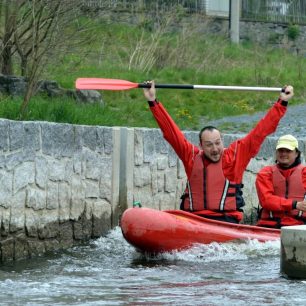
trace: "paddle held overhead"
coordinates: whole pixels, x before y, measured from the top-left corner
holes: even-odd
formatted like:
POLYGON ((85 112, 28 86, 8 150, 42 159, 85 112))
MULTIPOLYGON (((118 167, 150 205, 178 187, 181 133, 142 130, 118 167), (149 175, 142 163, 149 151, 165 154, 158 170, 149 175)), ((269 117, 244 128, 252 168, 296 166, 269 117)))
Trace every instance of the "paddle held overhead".
MULTIPOLYGON (((117 79, 95 78, 78 78, 75 85, 76 89, 83 90, 127 90, 135 88, 148 88, 152 85, 144 83, 136 83, 124 80, 117 79)), ((195 85, 165 84, 155 84, 156 88, 184 89, 196 89, 215 90, 252 91, 281 92, 281 88, 269 87, 258 87, 236 86, 232 86, 210 85, 195 85)))

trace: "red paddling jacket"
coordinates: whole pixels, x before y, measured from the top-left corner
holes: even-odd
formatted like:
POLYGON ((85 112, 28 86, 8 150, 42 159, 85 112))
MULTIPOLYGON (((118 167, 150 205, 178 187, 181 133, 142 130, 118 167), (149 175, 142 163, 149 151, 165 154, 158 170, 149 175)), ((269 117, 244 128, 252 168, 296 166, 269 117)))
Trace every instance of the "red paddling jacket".
MULTIPOLYGON (((192 207, 192 212, 201 214, 203 210, 203 203, 201 208, 200 202, 205 199, 207 204, 209 201, 209 207, 206 207, 203 215, 208 216, 229 216, 239 222, 243 217, 243 212, 238 209, 233 203, 233 199, 228 199, 233 192, 231 186, 226 194, 225 209, 220 210, 220 193, 218 190, 218 194, 214 195, 215 190, 214 186, 222 186, 222 181, 216 183, 219 177, 213 174, 213 171, 209 171, 209 167, 214 167, 218 168, 219 173, 223 173, 222 177, 227 179, 230 183, 238 184, 242 183, 243 174, 251 158, 257 154, 261 145, 267 136, 275 131, 280 120, 286 112, 287 101, 278 100, 258 123, 252 131, 244 137, 233 142, 224 150, 220 162, 215 165, 205 158, 198 147, 190 143, 174 122, 161 103, 157 101, 149 102, 150 109, 162 131, 164 137, 169 143, 183 163, 187 177, 193 186, 191 194, 194 197, 196 191, 199 196, 195 206, 192 207), (198 158, 199 153, 205 161, 208 176, 206 179, 209 189, 197 191, 195 190, 199 187, 199 183, 194 176, 199 171, 199 175, 203 176, 203 169, 198 158), (234 210, 228 210, 231 206, 234 210), (200 208, 200 212, 195 210, 200 208), (205 197, 203 191, 206 192, 205 197)), ((190 210, 190 205, 185 204, 182 209, 190 210)))
POLYGON ((256 180, 256 186, 258 195, 262 208, 257 225, 268 227, 277 227, 304 224, 306 221, 306 213, 293 208, 296 201, 303 201, 305 194, 305 187, 306 173, 306 167, 300 164, 295 167, 285 170, 280 169, 277 165, 269 166, 264 167, 258 174, 256 180), (287 177, 284 176, 285 171, 287 171, 287 177))

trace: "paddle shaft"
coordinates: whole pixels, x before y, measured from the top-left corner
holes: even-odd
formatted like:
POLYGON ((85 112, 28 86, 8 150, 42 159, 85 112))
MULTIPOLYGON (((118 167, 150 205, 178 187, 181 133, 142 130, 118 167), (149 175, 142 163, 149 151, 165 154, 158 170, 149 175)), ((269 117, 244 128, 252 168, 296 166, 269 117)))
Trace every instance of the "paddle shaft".
MULTIPOLYGON (((155 84, 156 89, 157 88, 161 88, 180 89, 196 89, 217 90, 227 90, 248 91, 258 91, 275 92, 279 92, 283 89, 282 88, 270 87, 257 87, 237 86, 229 86, 209 85, 190 85, 170 84, 155 84)), ((137 88, 149 88, 152 86, 149 84, 143 83, 139 83, 137 88)))
MULTIPOLYGON (((152 84, 148 83, 136 83, 125 80, 116 79, 94 78, 78 78, 76 81, 76 88, 82 90, 127 90, 135 88, 150 88, 152 84)), ((194 89, 217 90, 225 90, 248 91, 261 91, 280 92, 282 88, 268 87, 261 87, 239 86, 234 86, 212 85, 200 85, 178 84, 155 84, 156 88, 182 89, 194 89)))

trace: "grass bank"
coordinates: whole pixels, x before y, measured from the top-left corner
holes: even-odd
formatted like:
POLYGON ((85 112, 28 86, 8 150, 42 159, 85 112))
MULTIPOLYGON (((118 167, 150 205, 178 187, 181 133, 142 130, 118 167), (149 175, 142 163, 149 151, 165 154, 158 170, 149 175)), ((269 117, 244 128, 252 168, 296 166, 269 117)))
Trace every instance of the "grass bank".
MULTIPOLYGON (((280 87, 285 84, 293 84, 296 94, 292 103, 306 103, 305 83, 306 59, 288 52, 290 45, 278 49, 250 44, 235 45, 230 43, 226 37, 200 34, 195 29, 196 23, 181 26, 180 31, 170 31, 171 16, 167 16, 158 26, 146 23, 135 25, 109 23, 101 18, 92 20, 92 28, 96 37, 91 47, 91 52, 85 55, 79 50, 73 50, 58 62, 50 63, 44 78, 55 80, 64 88, 74 88, 74 83, 77 77, 94 77, 122 79, 137 82, 154 79, 158 83, 227 85, 280 87)), ((78 124, 114 126, 156 127, 140 88, 126 91, 102 91, 103 105, 82 105, 68 99, 54 99, 43 97, 33 97, 26 120, 40 120, 78 124)), ((174 119, 182 129, 199 129, 206 120, 215 119, 227 116, 249 113, 267 109, 277 98, 277 93, 189 90, 159 89, 157 98, 162 101, 174 119)), ((0 99, 0 118, 17 119, 21 99, 6 97, 0 99)))

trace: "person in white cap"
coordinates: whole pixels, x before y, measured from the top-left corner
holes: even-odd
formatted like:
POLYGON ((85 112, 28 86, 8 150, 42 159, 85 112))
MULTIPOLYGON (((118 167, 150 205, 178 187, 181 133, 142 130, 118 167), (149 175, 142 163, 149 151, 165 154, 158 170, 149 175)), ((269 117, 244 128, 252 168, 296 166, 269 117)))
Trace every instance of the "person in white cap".
POLYGON ((298 147, 298 141, 293 135, 284 135, 279 138, 276 145, 276 161, 275 165, 269 165, 260 170, 258 174, 255 182, 260 205, 262 207, 259 213, 259 219, 257 223, 258 226, 277 228, 286 226, 306 224, 306 201, 304 200, 306 188, 306 166, 301 163, 301 153, 298 147))

